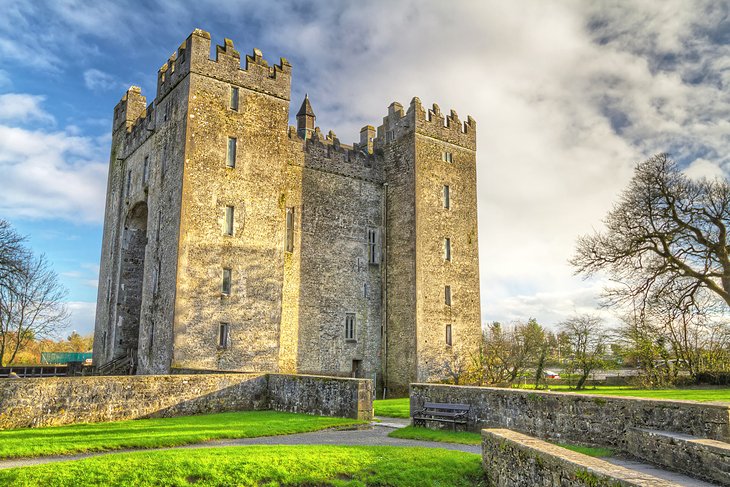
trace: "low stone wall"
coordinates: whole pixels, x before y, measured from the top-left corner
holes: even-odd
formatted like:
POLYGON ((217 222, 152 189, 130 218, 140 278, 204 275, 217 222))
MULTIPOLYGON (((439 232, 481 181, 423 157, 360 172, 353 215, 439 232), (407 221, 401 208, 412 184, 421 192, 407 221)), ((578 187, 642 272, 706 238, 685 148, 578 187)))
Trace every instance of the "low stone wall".
POLYGON ((371 391, 371 380, 265 374, 198 374, 194 375, 88 377, 13 379, 0 379, 0 429, 49 426, 87 422, 97 422, 154 417, 164 417, 246 410, 272 409, 313 414, 368 419, 372 418, 372 397, 360 391, 371 391))
POLYGON ((636 428, 630 428, 626 434, 626 451, 634 457, 700 478, 724 486, 730 486, 730 444, 714 440, 701 439, 688 435, 636 428))
POLYGON ((525 487, 548 486, 575 487, 610 487, 623 486, 666 487, 680 485, 674 483, 611 464, 605 461, 574 452, 538 439, 505 429, 484 429, 482 433, 482 459, 487 485, 502 487, 525 487))
POLYGON ((563 439, 576 442, 617 447, 623 449, 624 434, 628 427, 635 427, 679 432, 726 442, 730 441, 730 403, 719 404, 575 394, 525 390, 428 384, 410 384, 411 415, 427 402, 465 403, 471 405, 469 416, 469 428, 476 432, 485 427, 507 428, 543 438, 563 439))
POLYGON ((373 416, 373 386, 370 380, 304 375, 268 374, 269 409, 293 412, 303 412, 316 415, 345 417, 366 420, 371 420, 373 416))

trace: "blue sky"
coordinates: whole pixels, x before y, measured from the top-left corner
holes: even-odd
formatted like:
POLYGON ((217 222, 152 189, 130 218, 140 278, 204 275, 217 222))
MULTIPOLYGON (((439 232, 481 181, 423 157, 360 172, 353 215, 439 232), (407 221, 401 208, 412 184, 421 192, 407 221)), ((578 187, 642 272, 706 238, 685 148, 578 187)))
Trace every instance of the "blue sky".
POLYGON ((26 235, 35 251, 46 253, 68 289, 73 318, 70 329, 92 331, 101 235, 112 109, 128 86, 135 83, 152 100, 157 69, 196 26, 210 32, 216 44, 230 37, 243 54, 258 46, 271 63, 284 56, 293 64, 292 114, 307 91, 323 131, 334 130, 343 141, 356 141, 361 125, 379 124, 392 100, 407 104, 413 96, 478 120, 478 178, 483 320, 509 321, 534 317, 550 327, 574 312, 594 310, 603 280, 584 281, 573 276, 568 264, 577 236, 596 228, 631 175, 633 164, 663 150, 671 152, 692 176, 727 177, 730 149, 730 60, 728 6, 722 2, 648 1, 644 2, 440 1, 431 0, 338 2, 243 1, 147 2, 58 0, 52 1, 3 0, 0 18, 0 215, 26 235))

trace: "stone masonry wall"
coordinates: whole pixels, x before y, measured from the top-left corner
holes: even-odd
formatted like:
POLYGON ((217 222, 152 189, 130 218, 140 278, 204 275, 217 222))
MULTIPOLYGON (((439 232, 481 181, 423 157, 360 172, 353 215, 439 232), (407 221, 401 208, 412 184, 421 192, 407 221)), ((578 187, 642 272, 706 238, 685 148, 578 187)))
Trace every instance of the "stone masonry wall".
POLYGON ((679 432, 726 442, 730 441, 730 404, 713 404, 684 401, 676 401, 573 394, 493 388, 426 384, 411 384, 411 414, 421 408, 426 401, 470 404, 469 426, 474 432, 486 427, 509 428, 529 435, 575 442, 624 448, 622 444, 627 427, 636 427, 679 432))
POLYGON ((703 439, 688 435, 638 428, 630 428, 626 431, 625 446, 627 452, 634 457, 678 471, 721 485, 730 486, 730 443, 713 440, 703 439))
POLYGON ((280 411, 299 412, 319 415, 355 418, 363 420, 371 420, 373 416, 373 382, 369 380, 300 375, 268 374, 269 408, 280 411))
POLYGON ((625 486, 662 487, 677 486, 678 484, 611 464, 605 461, 574 452, 547 442, 505 429, 484 429, 482 433, 482 459, 487 485, 491 487, 610 487, 625 486))
POLYGON ((44 378, 0 381, 0 429, 49 426, 87 422, 115 421, 151 417, 168 417, 233 411, 270 409, 299 413, 367 419, 372 419, 372 384, 370 380, 285 375, 242 374, 203 374, 187 375, 44 378))

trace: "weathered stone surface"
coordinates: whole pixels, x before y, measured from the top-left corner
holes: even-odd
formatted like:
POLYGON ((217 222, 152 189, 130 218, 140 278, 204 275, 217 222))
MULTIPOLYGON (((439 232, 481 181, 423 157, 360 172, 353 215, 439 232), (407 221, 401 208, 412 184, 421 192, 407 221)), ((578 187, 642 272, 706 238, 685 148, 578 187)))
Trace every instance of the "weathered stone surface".
POLYGON ((482 433, 482 446, 483 466, 488 485, 498 487, 603 487, 630 486, 661 487, 678 486, 678 484, 611 464, 605 461, 580 454, 529 436, 505 429, 484 429, 482 433))
POLYGON ((698 438, 694 436, 639 428, 628 428, 625 437, 625 450, 634 457, 678 471, 725 486, 730 486, 730 444, 722 441, 698 438))
POLYGON ((477 349, 480 339, 476 188, 476 123, 470 117, 463 125, 454 111, 444 118, 437 106, 426 111, 415 97, 406 113, 398 103, 391 104, 380 128, 364 127, 358 144, 344 145, 332 131, 325 135, 315 126, 314 103, 303 112, 301 131, 289 126, 291 66, 285 59, 271 67, 258 50, 243 58, 228 38, 210 59, 210 34, 196 29, 159 70, 156 98, 148 105, 139 88, 131 88, 115 107, 96 322, 95 361, 97 366, 130 353, 138 355, 138 374, 170 373, 174 368, 258 372, 298 372, 371 378, 394 394, 405 393, 411 381, 436 379, 455 349, 465 356, 477 349), (235 139, 235 168, 227 163, 228 138, 235 139), (345 337, 346 316, 355 316, 355 337, 345 337), (222 292, 223 268, 231 271, 231 293, 222 292), (232 233, 226 227, 226 206, 235 209, 232 233), (286 214, 292 210, 293 239, 287 238, 286 214), (452 242, 452 260, 444 260, 444 238, 452 242), (450 208, 443 207, 444 185, 450 188, 450 208), (227 324, 228 338, 219 344, 220 324, 227 324), (452 305, 445 304, 446 285, 451 286, 452 305), (451 325, 452 345, 446 343, 446 325, 451 325), (237 90, 237 109, 230 104, 233 89, 237 90), (370 259, 371 235, 377 248, 370 259))
POLYGON ((372 418, 372 384, 371 380, 285 375, 242 374, 199 374, 184 375, 46 378, 14 380, 0 380, 0 429, 48 426, 86 422, 96 422, 155 417, 167 417, 233 411, 271 409, 310 414, 366 419, 372 418))
POLYGON ((365 420, 371 420, 373 416, 373 382, 369 380, 325 377, 321 376, 268 374, 269 408, 276 410, 294 412, 304 412, 310 414, 355 418, 365 420))
POLYGON ((509 428, 523 433, 540 437, 623 448, 624 438, 627 428, 634 427, 673 431, 726 442, 730 441, 730 404, 702 403, 697 402, 558 393, 554 392, 428 384, 411 384, 411 413, 421 408, 424 402, 446 402, 470 404, 469 427, 476 431, 485 427, 509 428))

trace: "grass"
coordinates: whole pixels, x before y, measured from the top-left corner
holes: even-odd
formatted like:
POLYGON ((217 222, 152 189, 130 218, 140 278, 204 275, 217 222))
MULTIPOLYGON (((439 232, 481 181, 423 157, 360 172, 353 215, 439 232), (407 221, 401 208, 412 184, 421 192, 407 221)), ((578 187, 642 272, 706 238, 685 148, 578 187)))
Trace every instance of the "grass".
POLYGON ((556 443, 557 445, 572 451, 584 454, 593 457, 597 458, 610 457, 614 455, 614 451, 610 448, 598 447, 590 447, 578 445, 569 444, 561 443, 556 443))
POLYGON ((270 411, 246 411, 182 417, 145 419, 104 423, 82 424, 66 426, 8 430, 0 431, 0 458, 29 457, 134 448, 157 448, 197 443, 217 439, 226 439, 281 435, 315 431, 332 427, 339 427, 364 423, 357 420, 270 411))
POLYGON ((665 389, 639 389, 627 386, 602 386, 590 387, 584 390, 579 391, 572 389, 567 385, 555 385, 550 387, 550 391, 579 393, 588 394, 600 394, 616 396, 652 398, 659 399, 688 400, 705 402, 714 401, 730 401, 730 388, 687 388, 665 389))
POLYGON ((410 398, 404 398, 392 399, 374 400, 374 414, 377 416, 404 418, 410 418, 410 398))
POLYGON ((422 427, 407 426, 407 427, 396 429, 388 435, 389 437, 427 441, 444 442, 471 445, 479 445, 481 442, 481 437, 478 433, 459 431, 454 432, 449 430, 434 430, 422 427))
POLYGON ((104 485, 137 486, 237 485, 242 486, 391 486, 395 487, 448 486, 472 486, 485 485, 480 455, 439 449, 359 446, 249 446, 245 447, 209 448, 123 453, 75 461, 0 470, 0 485, 27 486, 43 485, 48 486, 104 485))

